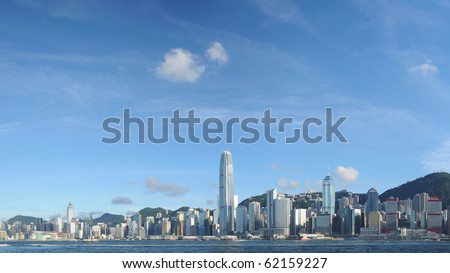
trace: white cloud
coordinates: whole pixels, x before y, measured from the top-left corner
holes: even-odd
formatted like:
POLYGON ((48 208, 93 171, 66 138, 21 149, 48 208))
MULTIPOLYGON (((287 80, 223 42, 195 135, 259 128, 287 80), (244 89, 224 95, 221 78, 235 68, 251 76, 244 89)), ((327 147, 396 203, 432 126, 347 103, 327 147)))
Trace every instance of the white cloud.
POLYGON ((227 63, 229 59, 226 51, 220 42, 213 42, 211 46, 207 49, 206 54, 207 58, 211 61, 213 62, 217 62, 219 64, 225 64, 227 63))
POLYGON ((352 182, 356 181, 359 175, 359 171, 356 169, 352 167, 348 167, 348 168, 342 166, 338 166, 336 170, 336 176, 341 180, 345 182, 352 182))
POLYGON ((416 74, 420 74, 424 76, 428 76, 427 75, 439 72, 439 70, 437 66, 433 65, 431 61, 428 61, 428 62, 415 66, 409 68, 408 71, 409 73, 416 74))
POLYGON ((298 186, 298 182, 294 180, 289 181, 285 178, 284 177, 280 177, 277 181, 278 186, 283 189, 296 189, 298 186))
POLYGON ((167 183, 161 182, 159 179, 152 177, 145 181, 145 186, 150 192, 155 193, 163 193, 167 196, 175 197, 179 196, 183 196, 188 190, 187 188, 183 187, 180 186, 174 183, 167 183))
POLYGON ((169 81, 178 82, 187 82, 192 83, 196 82, 205 70, 205 66, 200 63, 198 56, 197 56, 189 51, 181 48, 175 48, 166 53, 164 57, 164 61, 156 68, 156 75, 159 77, 169 81))
POLYGON ((446 171, 450 171, 450 139, 448 139, 442 143, 437 147, 433 150, 425 154, 424 158, 421 162, 422 168, 426 171, 431 172, 442 171, 442 170, 446 171))
POLYGON ((280 167, 281 166, 277 163, 271 163, 269 166, 270 169, 275 170, 279 169, 280 167))
POLYGON ((131 198, 124 196, 117 196, 112 199, 111 204, 131 204, 133 203, 131 198))

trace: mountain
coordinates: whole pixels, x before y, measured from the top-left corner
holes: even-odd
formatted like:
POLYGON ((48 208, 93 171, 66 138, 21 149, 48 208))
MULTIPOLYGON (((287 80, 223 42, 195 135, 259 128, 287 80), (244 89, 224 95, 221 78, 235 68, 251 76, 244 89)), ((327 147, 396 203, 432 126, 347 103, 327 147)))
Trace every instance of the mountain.
POLYGON ((170 213, 171 211, 160 207, 154 208, 147 207, 143 209, 142 209, 138 212, 142 217, 142 221, 144 222, 146 218, 147 217, 152 216, 156 218, 157 213, 161 213, 163 217, 167 217, 170 213))
POLYGON ((120 223, 122 223, 125 221, 123 215, 117 215, 106 213, 101 216, 100 217, 93 220, 94 224, 101 223, 110 223, 113 225, 120 223))
POLYGON ((36 223, 36 217, 28 216, 27 216, 18 215, 14 217, 9 219, 7 222, 10 224, 13 224, 15 222, 22 222, 22 224, 25 224, 36 223))
POLYGON ((450 205, 450 174, 445 172, 441 172, 437 173, 432 173, 423 177, 410 181, 399 186, 388 190, 381 194, 379 198, 381 202, 385 201, 388 197, 397 197, 401 200, 412 199, 415 194, 419 194, 425 192, 432 196, 438 196, 442 201, 443 208, 446 208, 446 206, 450 205))
POLYGON ((253 196, 242 201, 238 204, 240 205, 248 207, 249 203, 254 201, 259 202, 261 207, 266 207, 267 205, 267 200, 266 202, 267 196, 267 194, 265 193, 260 195, 254 196, 253 196))

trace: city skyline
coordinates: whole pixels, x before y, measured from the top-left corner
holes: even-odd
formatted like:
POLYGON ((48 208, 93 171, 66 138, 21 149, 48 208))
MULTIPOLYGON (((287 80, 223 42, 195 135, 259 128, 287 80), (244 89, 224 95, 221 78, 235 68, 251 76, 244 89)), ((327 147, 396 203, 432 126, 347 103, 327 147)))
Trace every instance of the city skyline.
POLYGON ((150 239, 174 239, 176 235, 186 239, 200 238, 196 236, 214 237, 223 239, 229 236, 236 238, 273 238, 282 239, 299 237, 303 240, 326 236, 358 236, 365 239, 405 238, 427 240, 431 239, 438 240, 444 234, 449 234, 450 228, 448 215, 450 215, 449 206, 444 210, 439 196, 430 196, 426 193, 418 193, 404 201, 392 196, 381 203, 375 188, 368 189, 366 203, 360 203, 360 196, 346 191, 334 192, 333 178, 328 174, 322 181, 322 191, 320 195, 315 192, 309 192, 305 194, 293 195, 278 192, 275 188, 266 192, 266 205, 260 208, 261 203, 252 200, 247 206, 232 204, 236 198, 233 191, 233 164, 231 152, 223 151, 220 158, 219 176, 220 180, 219 195, 219 207, 215 209, 193 208, 177 211, 176 215, 169 216, 169 211, 159 212, 144 219, 140 212, 115 220, 95 223, 91 213, 90 218, 80 219, 74 217, 74 207, 70 201, 67 206, 67 216, 66 221, 59 217, 46 221, 37 216, 31 223, 17 219, 11 223, 0 222, 0 240, 22 240, 123 239, 127 238, 150 239), (339 194, 336 214, 334 210, 335 206, 328 204, 339 194), (299 206, 299 201, 304 203, 308 195, 308 207, 299 206))
POLYGON ((234 191, 241 199, 273 189, 292 194, 312 190, 319 191, 328 166, 337 191, 347 189, 361 194, 374 187, 380 192, 436 171, 450 171, 450 128, 444 125, 448 123, 450 95, 448 32, 450 4, 442 0, 426 2, 343 1, 324 4, 313 1, 302 2, 286 0, 266 1, 243 0, 238 3, 227 1, 42 1, 4 0, 0 12, 0 148, 2 152, 0 176, 0 220, 15 217, 14 210, 24 215, 39 215, 44 218, 67 214, 65 209, 69 201, 76 205, 75 216, 98 215, 105 212, 122 215, 131 214, 142 208, 160 206, 172 210, 184 206, 218 208, 217 156, 223 151, 232 151, 234 164, 234 191), (136 123, 124 129, 125 113, 144 122, 145 137, 151 127, 154 139, 168 137, 168 142, 159 144, 149 141, 139 144, 141 133, 136 123), (203 126, 171 126, 172 118, 188 119, 191 111, 203 126), (118 131, 125 137, 116 143, 113 138, 118 131), (230 143, 224 133, 233 130, 230 143), (241 143, 254 138, 255 144, 241 143), (336 124, 347 142, 341 139, 336 124), (101 142, 106 136, 112 143, 101 142), (327 135, 327 129, 337 134, 327 135), (189 140, 203 138, 197 143, 189 140))

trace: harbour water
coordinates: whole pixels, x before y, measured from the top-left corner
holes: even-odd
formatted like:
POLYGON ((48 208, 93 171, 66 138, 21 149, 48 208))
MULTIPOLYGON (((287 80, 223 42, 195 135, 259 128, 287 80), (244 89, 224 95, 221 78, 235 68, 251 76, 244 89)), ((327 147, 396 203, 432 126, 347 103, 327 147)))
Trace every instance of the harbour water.
POLYGON ((0 253, 450 253, 450 241, 405 241, 357 240, 313 240, 309 241, 289 240, 256 240, 214 241, 178 241, 156 240, 144 240, 140 241, 98 241, 94 242, 72 241, 6 241, 0 242, 0 253))

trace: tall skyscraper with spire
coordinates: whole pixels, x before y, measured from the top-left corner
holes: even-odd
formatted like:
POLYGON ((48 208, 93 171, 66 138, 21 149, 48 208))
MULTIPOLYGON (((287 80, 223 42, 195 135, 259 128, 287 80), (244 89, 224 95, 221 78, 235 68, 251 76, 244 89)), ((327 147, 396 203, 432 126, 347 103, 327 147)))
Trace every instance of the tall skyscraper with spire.
POLYGON ((71 228, 72 218, 73 220, 74 214, 73 207, 70 201, 67 207, 67 230, 65 230, 69 233, 72 233, 71 228))
POLYGON ((322 213, 324 214, 328 214, 333 215, 335 212, 335 188, 333 180, 329 173, 328 174, 323 180, 322 183, 322 197, 323 201, 322 208, 322 213))
POLYGON ((222 236, 230 234, 235 231, 234 199, 234 182, 233 163, 231 153, 228 151, 224 151, 221 156, 220 163, 219 191, 219 215, 220 235, 222 236))

